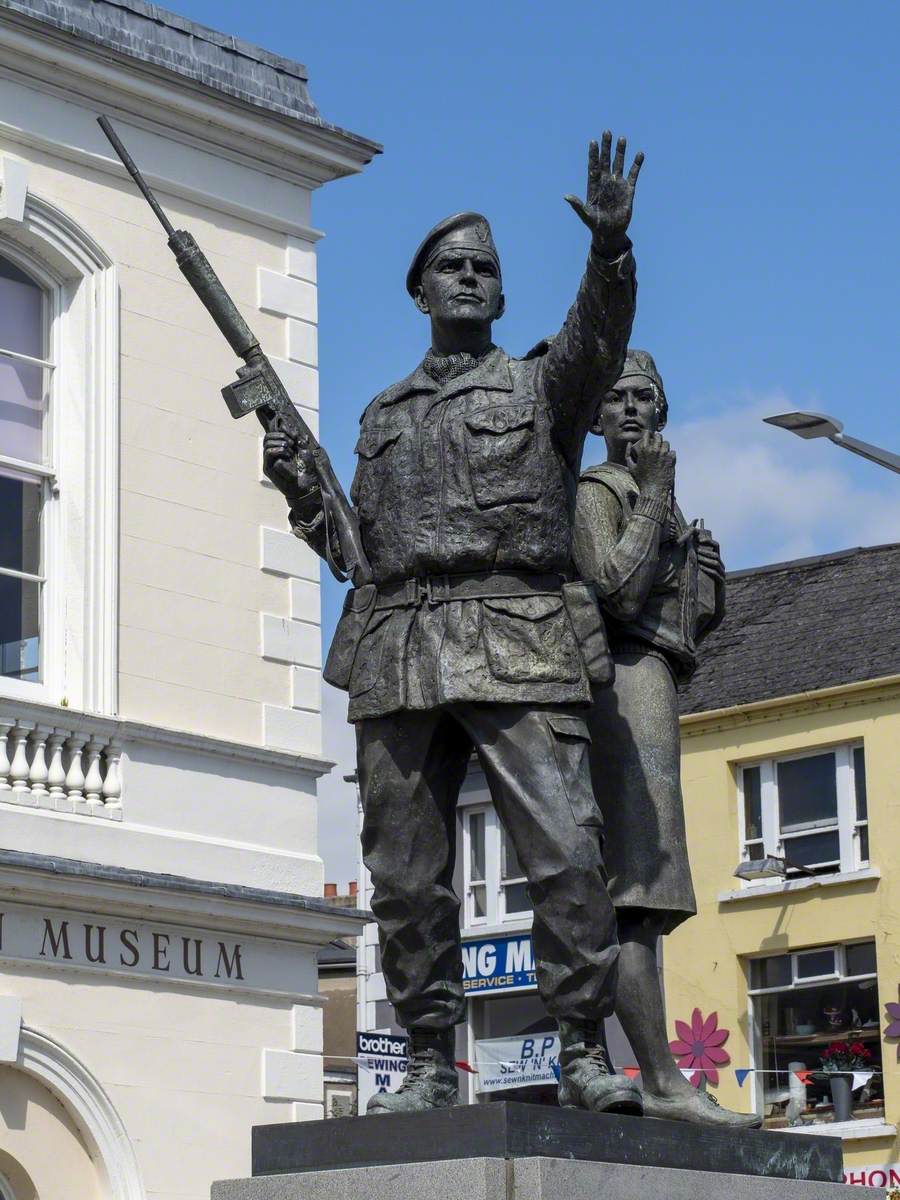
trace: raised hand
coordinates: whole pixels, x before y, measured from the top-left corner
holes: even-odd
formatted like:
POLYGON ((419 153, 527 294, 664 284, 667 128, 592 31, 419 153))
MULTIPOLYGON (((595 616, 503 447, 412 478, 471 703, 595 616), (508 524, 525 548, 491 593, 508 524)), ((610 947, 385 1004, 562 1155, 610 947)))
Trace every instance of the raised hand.
POLYGON ((674 486, 676 457, 669 445, 658 433, 645 432, 639 441, 628 447, 627 456, 627 463, 633 477, 640 487, 642 494, 649 493, 668 496, 674 486))
POLYGON ((635 187, 644 157, 642 151, 637 154, 627 177, 624 176, 626 137, 620 137, 617 142, 614 161, 610 165, 612 136, 610 130, 603 132, 601 147, 595 140, 590 143, 588 161, 587 200, 583 201, 571 194, 564 197, 582 221, 592 232, 595 246, 607 257, 618 255, 624 249, 626 232, 631 219, 635 187))
POLYGON ((280 429, 265 434, 263 446, 263 471, 267 477, 289 501, 312 491, 319 484, 312 455, 299 449, 294 439, 280 429))

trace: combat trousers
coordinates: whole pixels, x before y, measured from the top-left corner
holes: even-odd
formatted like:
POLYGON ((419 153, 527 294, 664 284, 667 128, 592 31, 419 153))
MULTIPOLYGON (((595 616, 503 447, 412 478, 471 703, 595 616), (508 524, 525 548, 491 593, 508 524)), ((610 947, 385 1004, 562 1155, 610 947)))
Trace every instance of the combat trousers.
POLYGON ((618 949, 615 914, 606 890, 599 811, 591 786, 586 722, 573 707, 467 703, 426 711, 407 711, 357 722, 358 773, 364 812, 362 839, 364 861, 371 874, 374 892, 371 907, 379 926, 381 962, 389 997, 401 1025, 443 1030, 465 1019, 458 898, 453 888, 456 842, 456 804, 473 747, 484 771, 498 815, 526 873, 534 914, 532 937, 539 993, 547 1011, 557 1018, 596 1020, 611 1014, 614 1002, 618 949))

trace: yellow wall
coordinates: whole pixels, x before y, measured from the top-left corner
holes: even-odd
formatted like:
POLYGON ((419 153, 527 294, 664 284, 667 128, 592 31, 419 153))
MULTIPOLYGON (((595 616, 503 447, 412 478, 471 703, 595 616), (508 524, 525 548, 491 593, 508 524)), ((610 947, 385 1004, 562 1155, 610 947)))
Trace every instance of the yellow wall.
MULTIPOLYGON (((751 1057, 747 991, 742 956, 788 950, 873 936, 876 942, 879 1000, 882 1016, 885 1001, 897 1001, 900 974, 900 678, 823 691, 809 696, 682 719, 682 776, 689 846, 699 914, 667 938, 664 949, 665 988, 671 1035, 674 1039, 674 1017, 689 1018, 694 1007, 718 1012, 720 1026, 732 1030, 726 1046, 733 1067, 749 1066, 751 1057), (741 888, 732 873, 740 858, 736 763, 862 739, 865 747, 871 863, 881 877, 721 904, 718 896, 741 888)), ((846 1167, 900 1162, 900 1141, 896 1136, 877 1139, 843 1141, 846 1167)), ((900 1070, 895 1043, 882 1044, 887 1124, 900 1125, 900 1070)), ((752 1078, 739 1090, 733 1072, 726 1068, 716 1094, 724 1105, 739 1110, 749 1110, 753 1103, 752 1078)))

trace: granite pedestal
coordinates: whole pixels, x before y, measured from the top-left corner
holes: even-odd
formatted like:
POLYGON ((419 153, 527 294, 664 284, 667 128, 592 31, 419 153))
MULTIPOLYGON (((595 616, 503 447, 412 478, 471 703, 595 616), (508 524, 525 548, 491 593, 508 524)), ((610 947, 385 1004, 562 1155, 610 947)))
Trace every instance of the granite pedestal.
POLYGON ((512 1103, 498 1103, 417 1114, 401 1114, 255 1127, 253 1131, 251 1179, 219 1182, 212 1187, 213 1200, 432 1200, 643 1200, 649 1196, 673 1200, 880 1200, 883 1192, 842 1185, 842 1155, 840 1139, 760 1131, 734 1132, 679 1123, 512 1103))

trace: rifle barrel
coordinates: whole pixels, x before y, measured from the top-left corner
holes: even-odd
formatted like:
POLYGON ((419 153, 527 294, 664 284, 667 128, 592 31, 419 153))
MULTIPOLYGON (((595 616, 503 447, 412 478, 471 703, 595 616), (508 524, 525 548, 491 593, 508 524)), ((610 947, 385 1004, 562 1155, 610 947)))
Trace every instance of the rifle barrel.
POLYGON ((170 238, 174 236, 176 231, 169 219, 143 178, 139 170, 113 128, 106 116, 99 116, 98 121, 99 125, 126 169, 144 196, 170 238))

